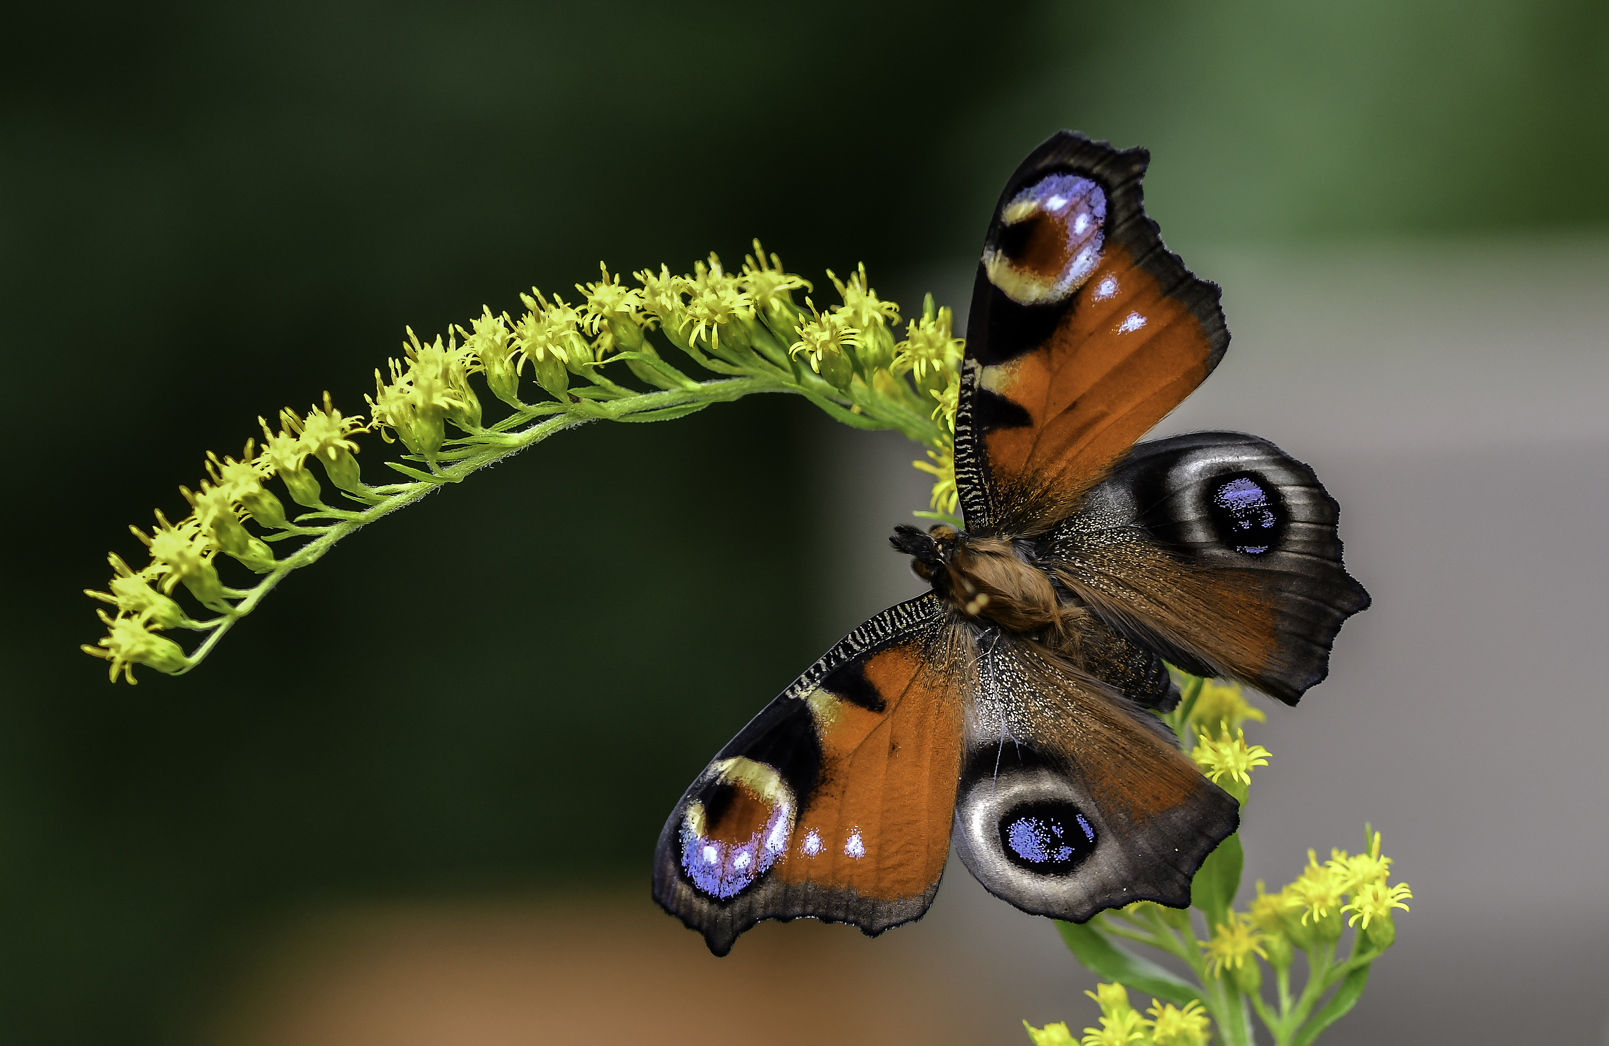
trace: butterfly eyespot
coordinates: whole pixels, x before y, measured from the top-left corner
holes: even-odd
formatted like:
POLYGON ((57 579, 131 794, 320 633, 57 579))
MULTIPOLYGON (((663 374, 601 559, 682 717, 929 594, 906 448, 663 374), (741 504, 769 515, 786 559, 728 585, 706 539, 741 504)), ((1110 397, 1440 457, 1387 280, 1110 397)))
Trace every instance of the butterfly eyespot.
POLYGON ((1276 488, 1250 473, 1219 479, 1213 487, 1208 506, 1214 527, 1222 543, 1243 554, 1258 555, 1265 553, 1278 544, 1286 515, 1276 488))
POLYGON ((728 900, 749 887, 784 855, 792 830, 796 804, 791 790, 771 766, 738 756, 714 765, 714 779, 701 798, 688 804, 681 827, 681 868, 688 881, 699 891, 717 900, 728 900))
POLYGON ((1088 818, 1071 802, 1043 801, 1014 807, 999 819, 999 829, 1003 852, 1007 859, 1018 866, 1040 874, 1063 874, 1071 871, 1095 849, 1096 832, 1088 818))
POLYGON ((1085 282, 1101 262, 1107 209, 1105 192, 1091 179, 1069 174, 1052 174, 1021 190, 1001 211, 1001 224, 987 242, 982 260, 990 281, 1015 302, 1026 305, 1052 304, 1063 300, 1085 282))

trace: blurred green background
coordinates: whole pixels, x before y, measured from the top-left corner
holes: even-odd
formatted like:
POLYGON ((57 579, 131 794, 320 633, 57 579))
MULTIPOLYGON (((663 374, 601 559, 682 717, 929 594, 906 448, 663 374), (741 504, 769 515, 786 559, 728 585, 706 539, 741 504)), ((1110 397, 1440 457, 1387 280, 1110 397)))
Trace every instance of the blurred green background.
POLYGON ((517 292, 665 262, 682 269, 713 248, 734 263, 756 234, 806 276, 867 262, 876 285, 911 306, 927 286, 964 287, 998 186, 1028 148, 1064 125, 1154 153, 1147 202, 1174 249, 1247 243, 1602 229, 1609 220, 1609 6, 1580 0, 1356 3, 833 3, 797 7, 746 3, 16 5, 0 18, 0 282, 8 453, 0 711, 0 1040, 33 1043, 191 1042, 196 1012, 285 914, 333 900, 494 892, 613 880, 644 884, 661 818, 709 754, 852 621, 826 621, 811 536, 833 491, 819 448, 829 423, 795 401, 752 400, 654 429, 594 427, 566 435, 366 532, 284 587, 195 674, 116 688, 76 646, 101 634, 82 587, 104 587, 106 549, 138 559, 125 525, 183 512, 176 485, 196 482, 205 451, 236 452, 262 415, 330 391, 350 411, 407 324, 425 333, 517 304, 517 292))

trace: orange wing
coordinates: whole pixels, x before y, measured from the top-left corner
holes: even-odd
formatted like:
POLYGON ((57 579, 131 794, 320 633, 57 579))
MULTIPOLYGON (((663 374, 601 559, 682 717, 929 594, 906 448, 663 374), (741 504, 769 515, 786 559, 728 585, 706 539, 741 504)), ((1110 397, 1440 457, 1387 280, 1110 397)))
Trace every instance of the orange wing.
POLYGON ((762 919, 808 917, 854 924, 870 935, 921 916, 933 899, 947 856, 961 756, 961 695, 930 665, 944 613, 930 594, 892 608, 854 630, 770 704, 724 749, 686 792, 662 832, 657 849, 654 894, 661 906, 704 935, 714 954, 726 955, 738 935, 762 919))
POLYGON ((1216 285, 1197 279, 1161 243, 1156 225, 1144 214, 1140 181, 1149 158, 1144 150, 1119 151, 1070 132, 1061 132, 1032 152, 1008 182, 991 220, 972 302, 957 431, 957 479, 969 530, 1033 533, 1066 514, 1115 461, 1203 381, 1221 358, 1229 340, 1216 285))

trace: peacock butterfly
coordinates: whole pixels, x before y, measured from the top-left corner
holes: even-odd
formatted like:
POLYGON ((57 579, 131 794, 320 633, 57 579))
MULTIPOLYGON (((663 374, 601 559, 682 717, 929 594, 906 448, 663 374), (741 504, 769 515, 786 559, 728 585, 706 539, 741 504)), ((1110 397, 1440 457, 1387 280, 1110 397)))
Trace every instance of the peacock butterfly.
POLYGON ((1155 715, 1179 700, 1166 666, 1239 680, 1291 705, 1326 675, 1330 647, 1344 619, 1368 606, 1368 593, 1344 571, 1335 504, 1307 466, 1253 435, 1211 431, 1135 444, 1214 370, 1229 342, 1217 285, 1198 279, 1163 244, 1141 201, 1148 155, 1060 132, 1031 153, 1007 182, 988 226, 971 305, 956 422, 956 481, 966 529, 898 527, 891 541, 931 589, 857 626, 757 715, 715 758, 679 801, 657 841, 653 896, 722 955, 758 920, 808 917, 854 924, 870 935, 921 916, 934 898, 952 839, 960 858, 990 892, 1029 912, 1075 921, 1142 899, 1184 908, 1194 873, 1211 850, 1238 828, 1237 801, 1202 776, 1155 715))

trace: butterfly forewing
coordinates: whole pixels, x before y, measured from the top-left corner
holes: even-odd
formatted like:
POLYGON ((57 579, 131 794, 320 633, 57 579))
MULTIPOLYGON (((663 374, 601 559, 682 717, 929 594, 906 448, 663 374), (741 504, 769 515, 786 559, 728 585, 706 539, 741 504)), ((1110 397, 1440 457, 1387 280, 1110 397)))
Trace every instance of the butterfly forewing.
POLYGON ((717 757, 688 790, 662 831, 656 855, 655 899, 704 935, 713 953, 725 954, 740 933, 762 919, 808 917, 854 924, 870 935, 922 915, 933 898, 946 859, 961 755, 961 697, 934 651, 942 636, 943 610, 933 596, 923 596, 885 611, 849 634, 760 713, 717 757))
POLYGON ((956 475, 968 528, 1031 531, 1071 509, 1081 494, 1144 433, 1183 400, 1213 370, 1229 342, 1216 285, 1197 279, 1162 245, 1155 223, 1144 215, 1140 180, 1149 158, 1144 150, 1121 151, 1064 131, 1033 152, 1008 181, 990 223, 973 295, 956 438, 956 475))

